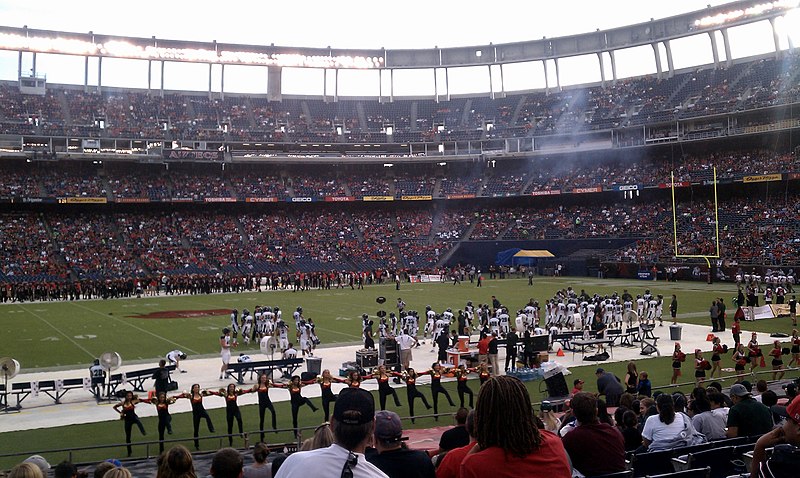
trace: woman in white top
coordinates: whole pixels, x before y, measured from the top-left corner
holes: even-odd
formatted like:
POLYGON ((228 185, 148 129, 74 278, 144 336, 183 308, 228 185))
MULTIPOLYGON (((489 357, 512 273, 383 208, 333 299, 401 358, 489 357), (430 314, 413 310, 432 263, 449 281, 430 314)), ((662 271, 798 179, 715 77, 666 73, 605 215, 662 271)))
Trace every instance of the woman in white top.
POLYGON ((680 412, 676 412, 673 397, 668 394, 660 394, 656 401, 658 415, 650 416, 646 421, 642 433, 643 445, 649 451, 657 451, 692 444, 692 437, 696 434, 690 418, 680 412))

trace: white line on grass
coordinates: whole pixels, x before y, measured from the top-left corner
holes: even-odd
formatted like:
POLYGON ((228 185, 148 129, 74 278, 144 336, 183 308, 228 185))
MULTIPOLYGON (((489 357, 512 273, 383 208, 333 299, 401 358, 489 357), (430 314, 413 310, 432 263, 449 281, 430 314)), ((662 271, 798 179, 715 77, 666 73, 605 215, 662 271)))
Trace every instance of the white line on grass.
POLYGON ((147 334, 157 338, 165 342, 175 345, 192 353, 198 355, 201 353, 186 346, 165 338, 159 335, 145 329, 124 321, 113 316, 107 316, 101 312, 97 311, 76 303, 72 303, 73 306, 79 307, 85 310, 92 312, 105 318, 111 318, 111 319, 147 334))
POLYGON ((78 348, 88 354, 91 358, 96 358, 96 355, 91 352, 82 346, 72 338, 44 318, 33 310, 29 310, 24 306, 20 305, 20 307, 46 324, 78 348))

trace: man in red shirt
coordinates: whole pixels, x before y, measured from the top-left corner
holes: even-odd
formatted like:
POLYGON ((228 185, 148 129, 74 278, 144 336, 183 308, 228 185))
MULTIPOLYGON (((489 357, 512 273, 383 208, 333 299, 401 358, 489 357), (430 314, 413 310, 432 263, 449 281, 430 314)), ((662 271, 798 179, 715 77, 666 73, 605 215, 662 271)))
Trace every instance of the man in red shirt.
POLYGON ((625 449, 623 436, 616 428, 606 423, 600 423, 598 419, 597 400, 593 394, 581 392, 572 397, 571 406, 577 420, 577 426, 563 437, 563 444, 572 462, 573 467, 587 477, 614 473, 625 470, 625 449))
POLYGON ((488 358, 489 344, 492 339, 492 335, 488 335, 479 340, 478 345, 479 363, 488 363, 488 358))
POLYGON ((571 392, 571 395, 574 396, 583 391, 583 387, 584 381, 580 379, 575 379, 574 382, 574 387, 571 392))
POLYGON ((476 442, 474 431, 474 410, 470 410, 466 419, 466 429, 469 433, 470 441, 467 445, 448 451, 441 460, 436 471, 436 478, 458 478, 459 476, 461 462, 474 446, 476 442))

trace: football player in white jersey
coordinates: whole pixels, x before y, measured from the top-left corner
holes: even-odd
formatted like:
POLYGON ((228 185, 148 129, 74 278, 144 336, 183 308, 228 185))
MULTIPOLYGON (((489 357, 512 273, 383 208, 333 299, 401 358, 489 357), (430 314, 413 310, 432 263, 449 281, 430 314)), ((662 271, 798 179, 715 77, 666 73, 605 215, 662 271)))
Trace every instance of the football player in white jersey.
POLYGON ((251 315, 247 309, 243 309, 242 314, 243 318, 242 320, 243 324, 242 329, 242 336, 244 344, 249 344, 251 335, 253 333, 254 321, 253 315, 251 315))
POLYGON ((430 306, 426 306, 426 320, 425 325, 423 331, 423 338, 426 339, 429 337, 432 337, 434 330, 435 323, 437 315, 430 306))
POLYGON ((234 338, 238 337, 239 330, 238 311, 237 309, 233 309, 230 316, 231 322, 231 328, 233 335, 234 338))
POLYGON ((289 346, 288 335, 288 326, 283 320, 279 320, 276 325, 276 329, 278 336, 278 348, 282 354, 289 346))
POLYGON ((613 305, 613 314, 615 326, 617 328, 621 328, 623 320, 623 306, 621 303, 620 299, 617 299, 613 305))
POLYGON ((655 325, 657 308, 658 302, 656 298, 651 296, 650 300, 648 301, 647 316, 647 320, 653 325, 655 325))
POLYGON ((510 330, 510 317, 506 308, 502 307, 499 311, 498 315, 500 331, 503 335, 507 334, 510 330))
POLYGON ((500 322, 499 318, 497 316, 493 316, 489 318, 488 323, 490 331, 498 336, 499 336, 500 322))
POLYGON ((637 295, 636 304, 636 308, 637 316, 638 314, 640 320, 643 320, 645 317, 645 310, 646 302, 642 297, 641 295, 637 295))

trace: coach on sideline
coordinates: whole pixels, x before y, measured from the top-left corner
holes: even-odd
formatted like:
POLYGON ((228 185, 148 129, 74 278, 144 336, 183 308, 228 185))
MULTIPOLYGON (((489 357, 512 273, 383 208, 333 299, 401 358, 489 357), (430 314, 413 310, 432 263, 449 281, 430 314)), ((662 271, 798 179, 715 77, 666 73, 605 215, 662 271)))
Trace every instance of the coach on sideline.
POLYGON ((375 408, 373 396, 365 390, 357 388, 345 388, 338 394, 330 424, 335 443, 326 448, 294 453, 287 458, 280 468, 275 478, 306 478, 311 474, 318 478, 335 478, 349 476, 356 478, 389 478, 381 470, 366 460, 364 452, 373 435, 375 424, 375 408))

